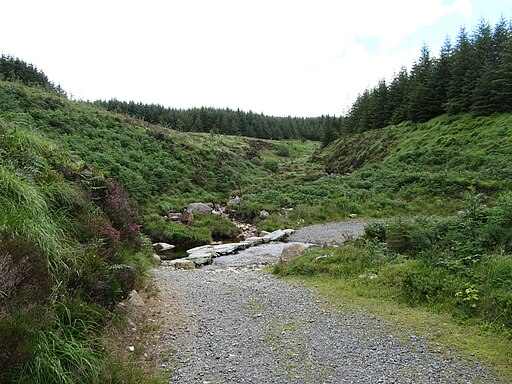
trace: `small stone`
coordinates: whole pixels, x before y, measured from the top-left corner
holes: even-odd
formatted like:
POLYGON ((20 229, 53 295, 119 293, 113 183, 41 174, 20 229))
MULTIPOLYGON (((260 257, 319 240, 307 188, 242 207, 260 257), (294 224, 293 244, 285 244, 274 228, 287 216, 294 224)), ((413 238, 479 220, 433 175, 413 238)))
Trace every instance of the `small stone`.
POLYGON ((130 352, 134 352, 135 351, 135 347, 134 346, 131 346, 127 347, 127 350, 130 352))
POLYGON ((265 210, 261 210, 259 213, 259 217, 262 219, 268 218, 270 215, 270 213, 269 212, 265 210))
POLYGON ((142 306, 142 307, 146 306, 145 302, 144 301, 141 296, 140 296, 136 290, 132 290, 129 295, 127 300, 128 300, 129 303, 136 306, 142 306))

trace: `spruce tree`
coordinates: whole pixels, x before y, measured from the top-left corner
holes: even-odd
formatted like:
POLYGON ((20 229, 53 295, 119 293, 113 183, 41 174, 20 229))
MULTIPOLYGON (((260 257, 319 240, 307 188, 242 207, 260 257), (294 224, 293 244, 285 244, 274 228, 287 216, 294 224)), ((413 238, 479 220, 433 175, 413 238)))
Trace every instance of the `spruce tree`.
POLYGON ((411 79, 409 103, 409 117, 412 121, 419 122, 424 122, 437 115, 436 98, 436 89, 434 81, 434 60, 430 57, 430 52, 427 46, 423 46, 421 52, 420 58, 413 66, 411 73, 411 79))
POLYGON ((448 100, 446 106, 447 113, 456 114, 469 111, 471 103, 471 96, 472 90, 471 88, 469 72, 474 65, 474 51, 465 28, 461 28, 458 37, 456 46, 452 56, 450 72, 450 80, 448 86, 448 100))

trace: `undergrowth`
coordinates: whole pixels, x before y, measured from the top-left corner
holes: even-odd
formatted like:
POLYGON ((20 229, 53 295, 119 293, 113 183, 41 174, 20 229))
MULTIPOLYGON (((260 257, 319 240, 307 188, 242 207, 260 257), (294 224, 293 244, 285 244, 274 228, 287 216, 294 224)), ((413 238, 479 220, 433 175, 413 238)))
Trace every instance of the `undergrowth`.
MULTIPOLYGON (((0 383, 104 383, 114 365, 100 342, 102 328, 109 322, 116 304, 127 296, 140 282, 146 269, 150 266, 150 244, 140 235, 137 214, 120 185, 105 178, 101 173, 72 158, 51 141, 22 125, 0 120, 0 383)), ((135 379, 118 382, 142 382, 135 379)))

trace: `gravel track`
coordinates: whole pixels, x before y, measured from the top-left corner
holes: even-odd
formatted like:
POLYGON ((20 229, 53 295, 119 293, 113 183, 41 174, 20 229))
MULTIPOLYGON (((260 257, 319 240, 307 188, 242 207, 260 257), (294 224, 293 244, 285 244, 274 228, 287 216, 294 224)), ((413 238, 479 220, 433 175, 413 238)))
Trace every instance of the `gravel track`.
MULTIPOLYGON (((494 378, 478 363, 463 363, 460 358, 441 351, 428 350, 423 340, 413 335, 391 333, 388 324, 362 311, 333 309, 310 288, 281 280, 258 270, 262 265, 275 262, 281 251, 288 244, 276 243, 251 248, 236 255, 217 258, 213 264, 200 269, 185 271, 163 266, 154 273, 163 293, 171 294, 176 318, 180 319, 180 326, 171 330, 176 337, 174 344, 176 350, 167 366, 173 373, 172 383, 384 383, 476 383, 489 382, 494 378)), ((302 235, 301 239, 313 240, 302 235)))
POLYGON ((353 220, 314 225, 302 228, 293 233, 290 237, 290 241, 302 242, 319 244, 328 243, 343 243, 347 238, 364 235, 364 226, 368 224, 368 221, 356 219, 353 220))

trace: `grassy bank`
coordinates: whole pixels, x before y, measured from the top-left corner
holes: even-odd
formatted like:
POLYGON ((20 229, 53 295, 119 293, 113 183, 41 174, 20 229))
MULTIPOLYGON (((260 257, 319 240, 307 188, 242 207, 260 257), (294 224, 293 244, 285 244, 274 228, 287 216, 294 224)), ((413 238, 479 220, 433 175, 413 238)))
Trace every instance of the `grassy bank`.
MULTIPOLYGON (((151 248, 147 240, 140 234, 136 214, 121 186, 79 161, 72 159, 68 153, 50 140, 21 124, 12 123, 0 118, 0 363, 0 382, 5 383, 85 383, 124 382, 117 373, 119 363, 102 342, 102 331, 116 316, 115 306, 134 288, 138 288, 150 263, 151 248)), ((129 374, 123 374, 125 379, 144 376, 134 365, 129 374)))

